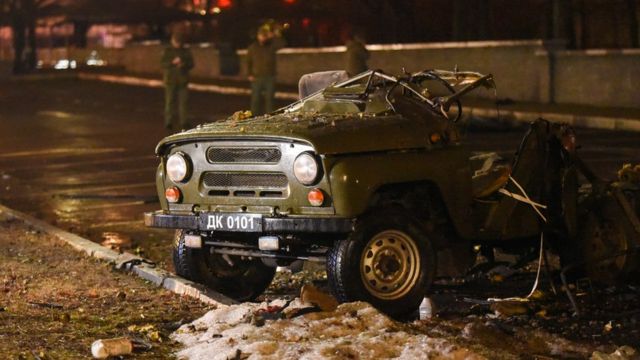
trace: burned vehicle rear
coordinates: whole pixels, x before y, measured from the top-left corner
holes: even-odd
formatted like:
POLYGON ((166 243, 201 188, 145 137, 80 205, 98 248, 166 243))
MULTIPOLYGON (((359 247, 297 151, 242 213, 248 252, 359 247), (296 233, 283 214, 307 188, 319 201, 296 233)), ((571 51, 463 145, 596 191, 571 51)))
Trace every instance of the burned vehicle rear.
MULTIPOLYGON (((474 262, 473 246, 518 248, 535 246, 544 232, 567 259, 582 245, 578 239, 579 197, 578 171, 573 129, 541 120, 531 125, 513 162, 505 165, 493 154, 472 154, 460 135, 461 97, 479 87, 494 87, 492 76, 469 72, 429 70, 397 77, 373 70, 328 87, 271 114, 248 118, 244 113, 165 138, 156 148, 161 160, 157 173, 157 188, 163 209, 144 215, 147 226, 177 229, 173 257, 177 273, 239 300, 254 300, 270 284, 277 266, 297 266, 302 261, 326 262, 329 284, 339 301, 365 300, 393 316, 414 312, 438 273, 463 273, 474 262)), ((638 234, 630 233, 622 247, 636 247, 638 234)), ((632 267, 628 261, 619 272, 624 276, 632 267)))

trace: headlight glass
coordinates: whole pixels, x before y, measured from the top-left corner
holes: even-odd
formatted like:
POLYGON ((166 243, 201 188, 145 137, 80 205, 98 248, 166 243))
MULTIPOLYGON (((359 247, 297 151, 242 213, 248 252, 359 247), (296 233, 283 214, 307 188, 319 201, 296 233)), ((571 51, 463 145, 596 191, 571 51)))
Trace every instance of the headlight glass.
POLYGON ((190 162, 184 154, 180 153, 175 153, 168 158, 167 162, 166 167, 167 174, 170 180, 174 182, 183 182, 187 180, 189 175, 190 169, 190 162))
POLYGON ((311 185, 316 181, 318 173, 318 165, 313 155, 309 153, 303 153, 298 156, 294 162, 293 168, 294 174, 297 180, 301 183, 305 185, 311 185))

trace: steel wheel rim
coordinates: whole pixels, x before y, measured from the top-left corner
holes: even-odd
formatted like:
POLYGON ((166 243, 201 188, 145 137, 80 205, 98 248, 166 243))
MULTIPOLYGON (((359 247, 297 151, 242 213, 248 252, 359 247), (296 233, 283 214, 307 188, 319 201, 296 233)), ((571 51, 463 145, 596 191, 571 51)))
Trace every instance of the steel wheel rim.
POLYGON ((395 230, 387 230, 374 235, 365 246, 360 262, 360 272, 362 281, 367 291, 375 297, 386 300, 394 300, 400 298, 410 292, 417 282, 419 275, 420 253, 415 243, 409 235, 403 232, 395 230))

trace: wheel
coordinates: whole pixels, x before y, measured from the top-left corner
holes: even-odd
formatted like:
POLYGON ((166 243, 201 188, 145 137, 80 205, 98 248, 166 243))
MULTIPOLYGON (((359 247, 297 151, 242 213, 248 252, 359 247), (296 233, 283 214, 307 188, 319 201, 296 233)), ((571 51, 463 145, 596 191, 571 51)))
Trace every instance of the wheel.
POLYGON ((640 244, 639 237, 623 210, 613 196, 609 195, 603 199, 598 208, 588 214, 584 220, 580 238, 583 242, 582 248, 586 272, 591 279, 604 284, 612 284, 628 278, 632 272, 638 268, 638 252, 621 254, 636 247, 640 244))
POLYGON ((259 258, 249 258, 237 256, 226 256, 218 254, 211 254, 209 246, 198 249, 190 248, 185 245, 184 237, 186 233, 184 230, 177 230, 175 234, 173 253, 173 262, 177 274, 188 279, 205 285, 237 301, 250 301, 261 295, 271 282, 275 274, 275 268, 266 266, 259 258))
POLYGON ((436 267, 436 259, 432 244, 424 229, 403 210, 387 210, 366 215, 357 222, 354 230, 348 239, 337 241, 327 255, 327 273, 330 287, 334 295, 340 302, 365 301, 391 316, 405 316, 417 310, 434 278, 436 267))

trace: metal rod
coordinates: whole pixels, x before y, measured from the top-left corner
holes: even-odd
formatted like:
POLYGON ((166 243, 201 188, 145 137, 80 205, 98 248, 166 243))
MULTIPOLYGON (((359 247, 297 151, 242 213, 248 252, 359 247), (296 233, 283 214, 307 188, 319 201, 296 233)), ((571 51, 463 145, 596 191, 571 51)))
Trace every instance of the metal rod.
POLYGON ((217 247, 227 247, 238 248, 249 249, 253 249, 256 247, 253 247, 241 244, 235 243, 220 242, 212 241, 204 241, 204 244, 207 245, 217 247))
POLYGON ((543 253, 544 267, 545 273, 550 283, 551 288, 554 295, 558 294, 556 286, 552 276, 551 271, 549 264, 548 255, 546 249, 545 249, 543 253))
POLYGON ((300 256, 295 256, 280 254, 265 252, 254 250, 243 250, 231 249, 217 248, 213 247, 210 251, 217 254, 223 254, 236 256, 240 256, 261 257, 282 259, 293 260, 302 260, 316 262, 326 262, 326 258, 319 256, 312 256, 307 254, 300 256))

